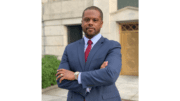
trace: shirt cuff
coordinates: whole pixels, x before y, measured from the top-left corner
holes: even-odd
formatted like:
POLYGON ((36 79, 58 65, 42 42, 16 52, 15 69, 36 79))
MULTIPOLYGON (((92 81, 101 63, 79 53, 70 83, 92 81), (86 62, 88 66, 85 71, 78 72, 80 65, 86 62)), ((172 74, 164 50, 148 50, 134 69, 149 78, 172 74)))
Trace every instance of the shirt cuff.
POLYGON ((86 91, 90 93, 91 88, 86 88, 86 91))
POLYGON ((81 71, 78 76, 78 84, 81 84, 81 71))
MULTIPOLYGON (((79 84, 83 83, 81 81, 81 71, 78 76, 78 84, 79 84)), ((89 92, 90 94, 91 86, 90 88, 86 88, 86 92, 89 92)))

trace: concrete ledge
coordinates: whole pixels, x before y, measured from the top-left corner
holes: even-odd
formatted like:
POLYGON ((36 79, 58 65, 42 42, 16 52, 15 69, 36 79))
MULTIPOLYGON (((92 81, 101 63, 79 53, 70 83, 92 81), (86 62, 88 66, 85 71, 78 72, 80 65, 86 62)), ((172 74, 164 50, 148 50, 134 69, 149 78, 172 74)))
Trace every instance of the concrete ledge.
POLYGON ((121 101, 139 101, 137 100, 133 100, 121 99, 121 101))
POLYGON ((53 89, 58 88, 58 85, 55 85, 42 89, 42 93, 44 93, 45 92, 53 89))

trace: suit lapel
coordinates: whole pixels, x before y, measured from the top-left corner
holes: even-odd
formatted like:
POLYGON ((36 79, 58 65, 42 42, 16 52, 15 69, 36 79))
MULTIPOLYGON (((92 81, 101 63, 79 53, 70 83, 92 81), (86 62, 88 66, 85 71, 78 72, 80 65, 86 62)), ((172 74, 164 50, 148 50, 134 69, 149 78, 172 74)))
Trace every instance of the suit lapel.
POLYGON ((90 52, 87 60, 85 66, 85 70, 89 70, 88 69, 90 65, 91 61, 95 55, 96 52, 97 54, 97 52, 100 48, 101 47, 104 40, 103 35, 99 40, 93 47, 90 52))
POLYGON ((79 61, 81 65, 82 70, 84 71, 85 63, 84 49, 84 45, 85 47, 84 43, 84 39, 82 38, 79 43, 78 48, 78 55, 79 61))

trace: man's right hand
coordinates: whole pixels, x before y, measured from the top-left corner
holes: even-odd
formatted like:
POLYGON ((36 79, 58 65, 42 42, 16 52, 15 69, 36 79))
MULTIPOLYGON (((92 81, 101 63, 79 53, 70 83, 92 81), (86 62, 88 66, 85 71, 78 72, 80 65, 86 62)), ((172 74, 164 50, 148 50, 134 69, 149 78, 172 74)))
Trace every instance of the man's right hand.
POLYGON ((106 61, 101 65, 100 69, 102 69, 106 67, 108 65, 108 61, 106 61))

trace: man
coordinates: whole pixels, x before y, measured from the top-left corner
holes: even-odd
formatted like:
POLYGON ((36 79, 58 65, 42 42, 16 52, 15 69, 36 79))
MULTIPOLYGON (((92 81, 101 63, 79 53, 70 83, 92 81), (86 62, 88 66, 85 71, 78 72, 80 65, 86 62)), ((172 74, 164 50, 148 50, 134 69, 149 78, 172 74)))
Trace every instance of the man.
POLYGON ((82 28, 85 33, 85 37, 81 39, 66 46, 61 62, 56 74, 57 78, 56 78, 58 86, 61 88, 67 89, 69 90, 67 98, 67 101, 121 101, 121 99, 118 91, 115 85, 115 82, 119 76, 119 75, 121 68, 121 55, 120 51, 121 47, 119 43, 115 41, 111 41, 105 38, 100 34, 100 30, 103 24, 103 13, 98 7, 92 6, 85 9, 82 16, 82 28))

